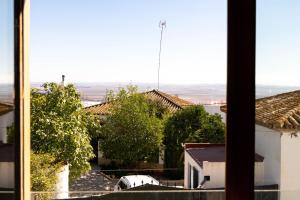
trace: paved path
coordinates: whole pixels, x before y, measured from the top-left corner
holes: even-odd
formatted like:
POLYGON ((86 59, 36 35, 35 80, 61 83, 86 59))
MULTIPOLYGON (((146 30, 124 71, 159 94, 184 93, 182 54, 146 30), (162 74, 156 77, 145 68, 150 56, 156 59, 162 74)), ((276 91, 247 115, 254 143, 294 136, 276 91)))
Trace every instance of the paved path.
POLYGON ((92 166, 92 170, 85 175, 77 179, 70 187, 70 191, 101 191, 109 189, 107 186, 113 189, 113 187, 118 180, 111 179, 107 177, 102 173, 100 171, 100 167, 95 165, 96 166, 92 166))

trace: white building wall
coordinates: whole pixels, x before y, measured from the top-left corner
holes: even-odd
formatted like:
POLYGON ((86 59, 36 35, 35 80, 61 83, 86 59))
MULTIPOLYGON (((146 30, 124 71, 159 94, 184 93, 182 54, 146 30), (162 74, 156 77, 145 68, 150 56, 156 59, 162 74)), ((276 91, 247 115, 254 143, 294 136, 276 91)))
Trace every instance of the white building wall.
MULTIPOLYGON (((197 162, 195 162, 193 158, 185 151, 184 173, 184 188, 190 189, 187 187, 190 180, 190 178, 194 176, 192 171, 191 173, 191 177, 189 178, 188 169, 188 165, 191 165, 192 169, 194 166, 199 172, 199 183, 200 183, 204 180, 204 176, 210 176, 210 181, 205 182, 205 187, 206 189, 213 188, 224 188, 225 186, 225 162, 210 162, 204 161, 203 164, 203 168, 201 168, 197 162)), ((264 183, 264 162, 256 162, 255 165, 255 185, 263 185, 264 183)))
POLYGON ((14 188, 14 163, 12 162, 0 162, 0 188, 14 188))
POLYGON ((14 120, 14 112, 12 111, 10 112, 9 112, 3 115, 0 115, 0 141, 4 141, 2 142, 5 143, 7 142, 7 135, 6 137, 7 131, 7 127, 11 126, 14 120))
POLYGON ((62 167, 61 170, 57 175, 57 179, 56 190, 55 189, 56 194, 54 196, 55 199, 64 199, 68 198, 69 186, 69 165, 66 165, 62 167))
MULTIPOLYGON (((210 188, 224 188, 225 186, 225 171, 226 163, 224 162, 209 162, 205 161, 204 163, 203 161, 203 166, 204 176, 210 176, 210 181, 207 181, 205 184, 205 188, 209 189, 210 188)), ((255 184, 256 186, 261 185, 263 185, 264 175, 264 163, 262 162, 256 162, 255 165, 255 184)))
POLYGON ((270 184, 278 184, 280 188, 281 159, 281 136, 280 132, 275 131, 271 129, 258 125, 256 125, 255 150, 258 154, 264 157, 264 179, 263 184, 267 185, 270 184))
MULTIPOLYGON (((298 190, 300 195, 300 192, 300 133, 296 134, 287 133, 283 133, 281 137, 281 182, 280 189, 283 191, 293 191, 298 190)), ((300 199, 300 196, 299 197, 298 199, 300 199)))
MULTIPOLYGON (((193 167, 197 169, 199 173, 199 177, 198 182, 199 184, 203 181, 204 177, 202 168, 201 168, 197 162, 195 162, 193 158, 185 151, 184 154, 184 161, 185 159, 184 166, 184 188, 189 189, 191 189, 187 187, 191 177, 193 177, 193 167), (189 177, 188 169, 188 165, 190 165, 192 170, 191 171, 191 176, 189 177)), ((193 182, 193 178, 191 181, 193 182)), ((192 183, 191 185, 193 185, 192 183)))
POLYGON ((209 162, 205 161, 204 163, 203 161, 204 176, 210 176, 210 181, 205 182, 205 188, 209 189, 210 188, 224 188, 225 184, 225 162, 209 162))
POLYGON ((255 186, 259 186, 264 185, 264 162, 255 162, 255 186))

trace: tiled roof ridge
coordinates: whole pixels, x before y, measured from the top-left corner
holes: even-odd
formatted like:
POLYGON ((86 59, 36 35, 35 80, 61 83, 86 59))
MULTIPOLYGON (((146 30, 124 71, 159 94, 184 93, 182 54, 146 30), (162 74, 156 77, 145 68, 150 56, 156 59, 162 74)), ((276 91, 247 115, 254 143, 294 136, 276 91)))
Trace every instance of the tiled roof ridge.
MULTIPOLYGON (((193 105, 194 104, 190 102, 175 96, 170 95, 166 93, 162 92, 158 90, 153 89, 153 90, 137 93, 146 97, 147 98, 159 101, 166 105, 171 112, 174 112, 180 109, 184 109, 182 108, 189 105, 193 105)), ((115 100, 111 100, 113 101, 108 101, 93 105, 84 108, 95 114, 100 115, 104 115, 108 113, 108 110, 110 106, 110 103, 115 100)))
POLYGON ((3 103, 5 102, 0 102, 0 115, 3 115, 9 112, 14 110, 14 105, 13 104, 3 103))
POLYGON ((13 104, 4 102, 0 102, 0 106, 1 105, 13 108, 14 107, 13 104))
POLYGON ((293 126, 300 126, 300 111, 299 113, 300 108, 299 107, 297 108, 292 109, 285 114, 282 118, 283 119, 279 120, 276 121, 278 125, 276 126, 275 124, 275 129, 279 124, 279 127, 281 127, 285 125, 287 129, 288 128, 293 128, 293 126))
POLYGON ((274 98, 282 96, 285 96, 291 94, 298 94, 298 92, 300 96, 300 90, 293 90, 295 91, 291 91, 278 94, 270 96, 259 98, 255 100, 257 101, 266 100, 267 99, 274 98))
MULTIPOLYGON (((167 100, 167 101, 176 106, 180 108, 182 108, 182 106, 177 104, 176 102, 167 96, 171 96, 161 91, 154 89, 152 90, 140 93, 141 94, 147 94, 153 92, 161 96, 167 100)), ((95 107, 109 103, 113 102, 111 101, 104 101, 106 102, 102 102, 98 104, 92 105, 84 108, 88 108, 95 107)), ((187 102, 191 104, 193 103, 189 102, 187 102)))
MULTIPOLYGON (((300 130, 300 90, 292 91, 274 95, 257 99, 255 106, 256 113, 255 120, 256 124, 279 131, 283 130, 287 131, 291 131, 300 130)), ((220 106, 220 110, 227 113, 227 106, 220 106)))
POLYGON ((155 89, 153 89, 153 90, 145 92, 143 93, 145 94, 153 92, 159 95, 164 98, 170 103, 174 105, 174 106, 182 109, 182 107, 183 106, 179 105, 172 100, 167 96, 167 94, 155 89))
POLYGON ((85 107, 84 109, 95 107, 96 107, 106 104, 111 103, 111 101, 107 101, 103 102, 89 106, 85 107))
POLYGON ((258 114, 256 117, 256 122, 261 125, 266 126, 269 128, 278 129, 286 129, 284 130, 293 129, 300 129, 300 90, 296 90, 294 91, 288 92, 262 98, 256 100, 256 109, 258 114), (266 109, 265 113, 262 112, 266 109), (269 109, 274 109, 272 110, 269 109))
MULTIPOLYGON (((184 99, 182 99, 175 95, 171 95, 167 93, 157 90, 156 89, 157 92, 163 95, 167 98, 169 99, 169 97, 171 97, 175 99, 177 100, 175 101, 179 101, 184 102, 184 104, 188 105, 192 105, 195 104, 191 102, 184 99)), ((173 101, 172 99, 171 101, 173 101)))

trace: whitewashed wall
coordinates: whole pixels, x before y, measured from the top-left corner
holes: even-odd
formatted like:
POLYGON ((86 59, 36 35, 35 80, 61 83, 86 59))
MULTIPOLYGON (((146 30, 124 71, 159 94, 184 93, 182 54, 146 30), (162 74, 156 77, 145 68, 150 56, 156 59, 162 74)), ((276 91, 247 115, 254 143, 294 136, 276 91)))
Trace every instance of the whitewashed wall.
POLYGON ((0 188, 14 188, 14 163, 12 162, 0 162, 0 188))
MULTIPOLYGON (((195 167, 199 172, 199 183, 203 182, 204 176, 210 176, 210 181, 205 182, 205 187, 206 189, 213 188, 224 188, 225 186, 225 162, 210 162, 204 161, 203 163, 203 167, 201 168, 198 163, 195 162, 189 154, 185 151, 184 175, 184 188, 188 188, 189 179, 190 179, 188 172, 188 166, 190 163, 191 167, 195 167)), ((255 165, 255 185, 263 185, 264 183, 264 162, 256 162, 255 165)), ((193 177, 193 175, 191 172, 191 177, 193 177)))
POLYGON ((263 162, 255 162, 255 186, 259 186, 264 185, 265 181, 264 183, 264 167, 265 163, 263 162))
POLYGON ((12 111, 10 112, 9 112, 3 115, 0 115, 0 141, 4 141, 2 142, 5 143, 7 142, 7 137, 6 135, 7 131, 7 127, 12 125, 12 124, 14 120, 14 112, 12 111))
MULTIPOLYGON (((192 169, 195 167, 198 170, 199 174, 199 181, 198 179, 199 184, 203 181, 204 177, 203 175, 203 171, 202 169, 186 151, 184 153, 184 188, 189 189, 188 186, 189 181, 192 176, 193 177, 193 170, 192 170, 191 171, 191 177, 190 176, 189 178, 188 169, 188 165, 190 164, 192 169)), ((192 183, 193 181, 193 179, 192 178, 192 183)), ((190 184, 193 185, 193 184, 194 183, 190 184)))
POLYGON ((203 161, 203 166, 204 176, 210 176, 210 181, 207 181, 205 184, 205 188, 224 188, 225 186, 225 162, 209 162, 205 161, 204 163, 203 161))
POLYGON ((281 180, 280 189, 283 191, 289 190, 290 191, 294 191, 296 190, 300 192, 300 133, 295 134, 287 133, 283 133, 281 137, 281 180))
POLYGON ((277 131, 260 126, 256 124, 256 152, 265 157, 265 167, 264 165, 265 181, 264 179, 265 184, 278 184, 280 191, 280 200, 300 200, 300 134, 294 131, 290 132, 283 132, 277 131))
MULTIPOLYGON (((225 186, 225 171, 226 163, 224 162, 209 162, 205 161, 204 163, 203 161, 203 175, 206 176, 210 176, 210 181, 207 181, 205 184, 205 188, 209 189, 210 188, 224 188, 225 186)), ((264 175, 264 163, 262 162, 256 162, 255 165, 255 184, 256 186, 261 185, 263 185, 264 175)))
POLYGON ((275 131, 271 129, 258 125, 255 126, 256 129, 255 148, 256 153, 264 157, 264 184, 268 185, 269 184, 276 184, 280 185, 280 181, 281 161, 281 139, 280 132, 275 131))
POLYGON ((57 174, 58 180, 57 178, 56 191, 55 189, 56 195, 54 197, 54 199, 64 199, 68 198, 69 186, 69 165, 66 165, 62 167, 60 172, 57 174))

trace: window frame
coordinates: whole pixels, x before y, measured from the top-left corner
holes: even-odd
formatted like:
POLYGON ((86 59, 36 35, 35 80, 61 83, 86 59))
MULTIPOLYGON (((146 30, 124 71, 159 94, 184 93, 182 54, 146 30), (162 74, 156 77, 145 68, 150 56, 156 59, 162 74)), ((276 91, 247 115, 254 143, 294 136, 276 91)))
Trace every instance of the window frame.
POLYGON ((256 34, 256 0, 246 0, 240 1, 232 0, 228 0, 228 8, 227 21, 228 19, 227 36, 227 110, 226 127, 227 131, 226 140, 226 176, 225 185, 226 199, 231 200, 254 200, 254 169, 255 147, 255 56, 256 34))
POLYGON ((30 200, 30 93, 29 68, 29 18, 30 0, 14 0, 14 65, 15 75, 14 79, 15 95, 15 165, 15 199, 26 200, 30 200))
MULTIPOLYGON (((226 199, 235 200, 254 200, 254 163, 255 131, 255 40, 256 0, 245 0, 241 1, 231 0, 227 0, 228 13, 227 16, 228 30, 227 41, 227 118, 226 122, 227 126, 226 149, 226 199)), ((30 89, 28 60, 29 38, 29 12, 30 0, 14 0, 14 14, 15 30, 14 34, 15 46, 15 53, 14 57, 15 65, 15 117, 16 133, 15 137, 16 141, 15 150, 16 154, 15 159, 15 195, 16 199, 25 200, 30 200, 30 89)))

